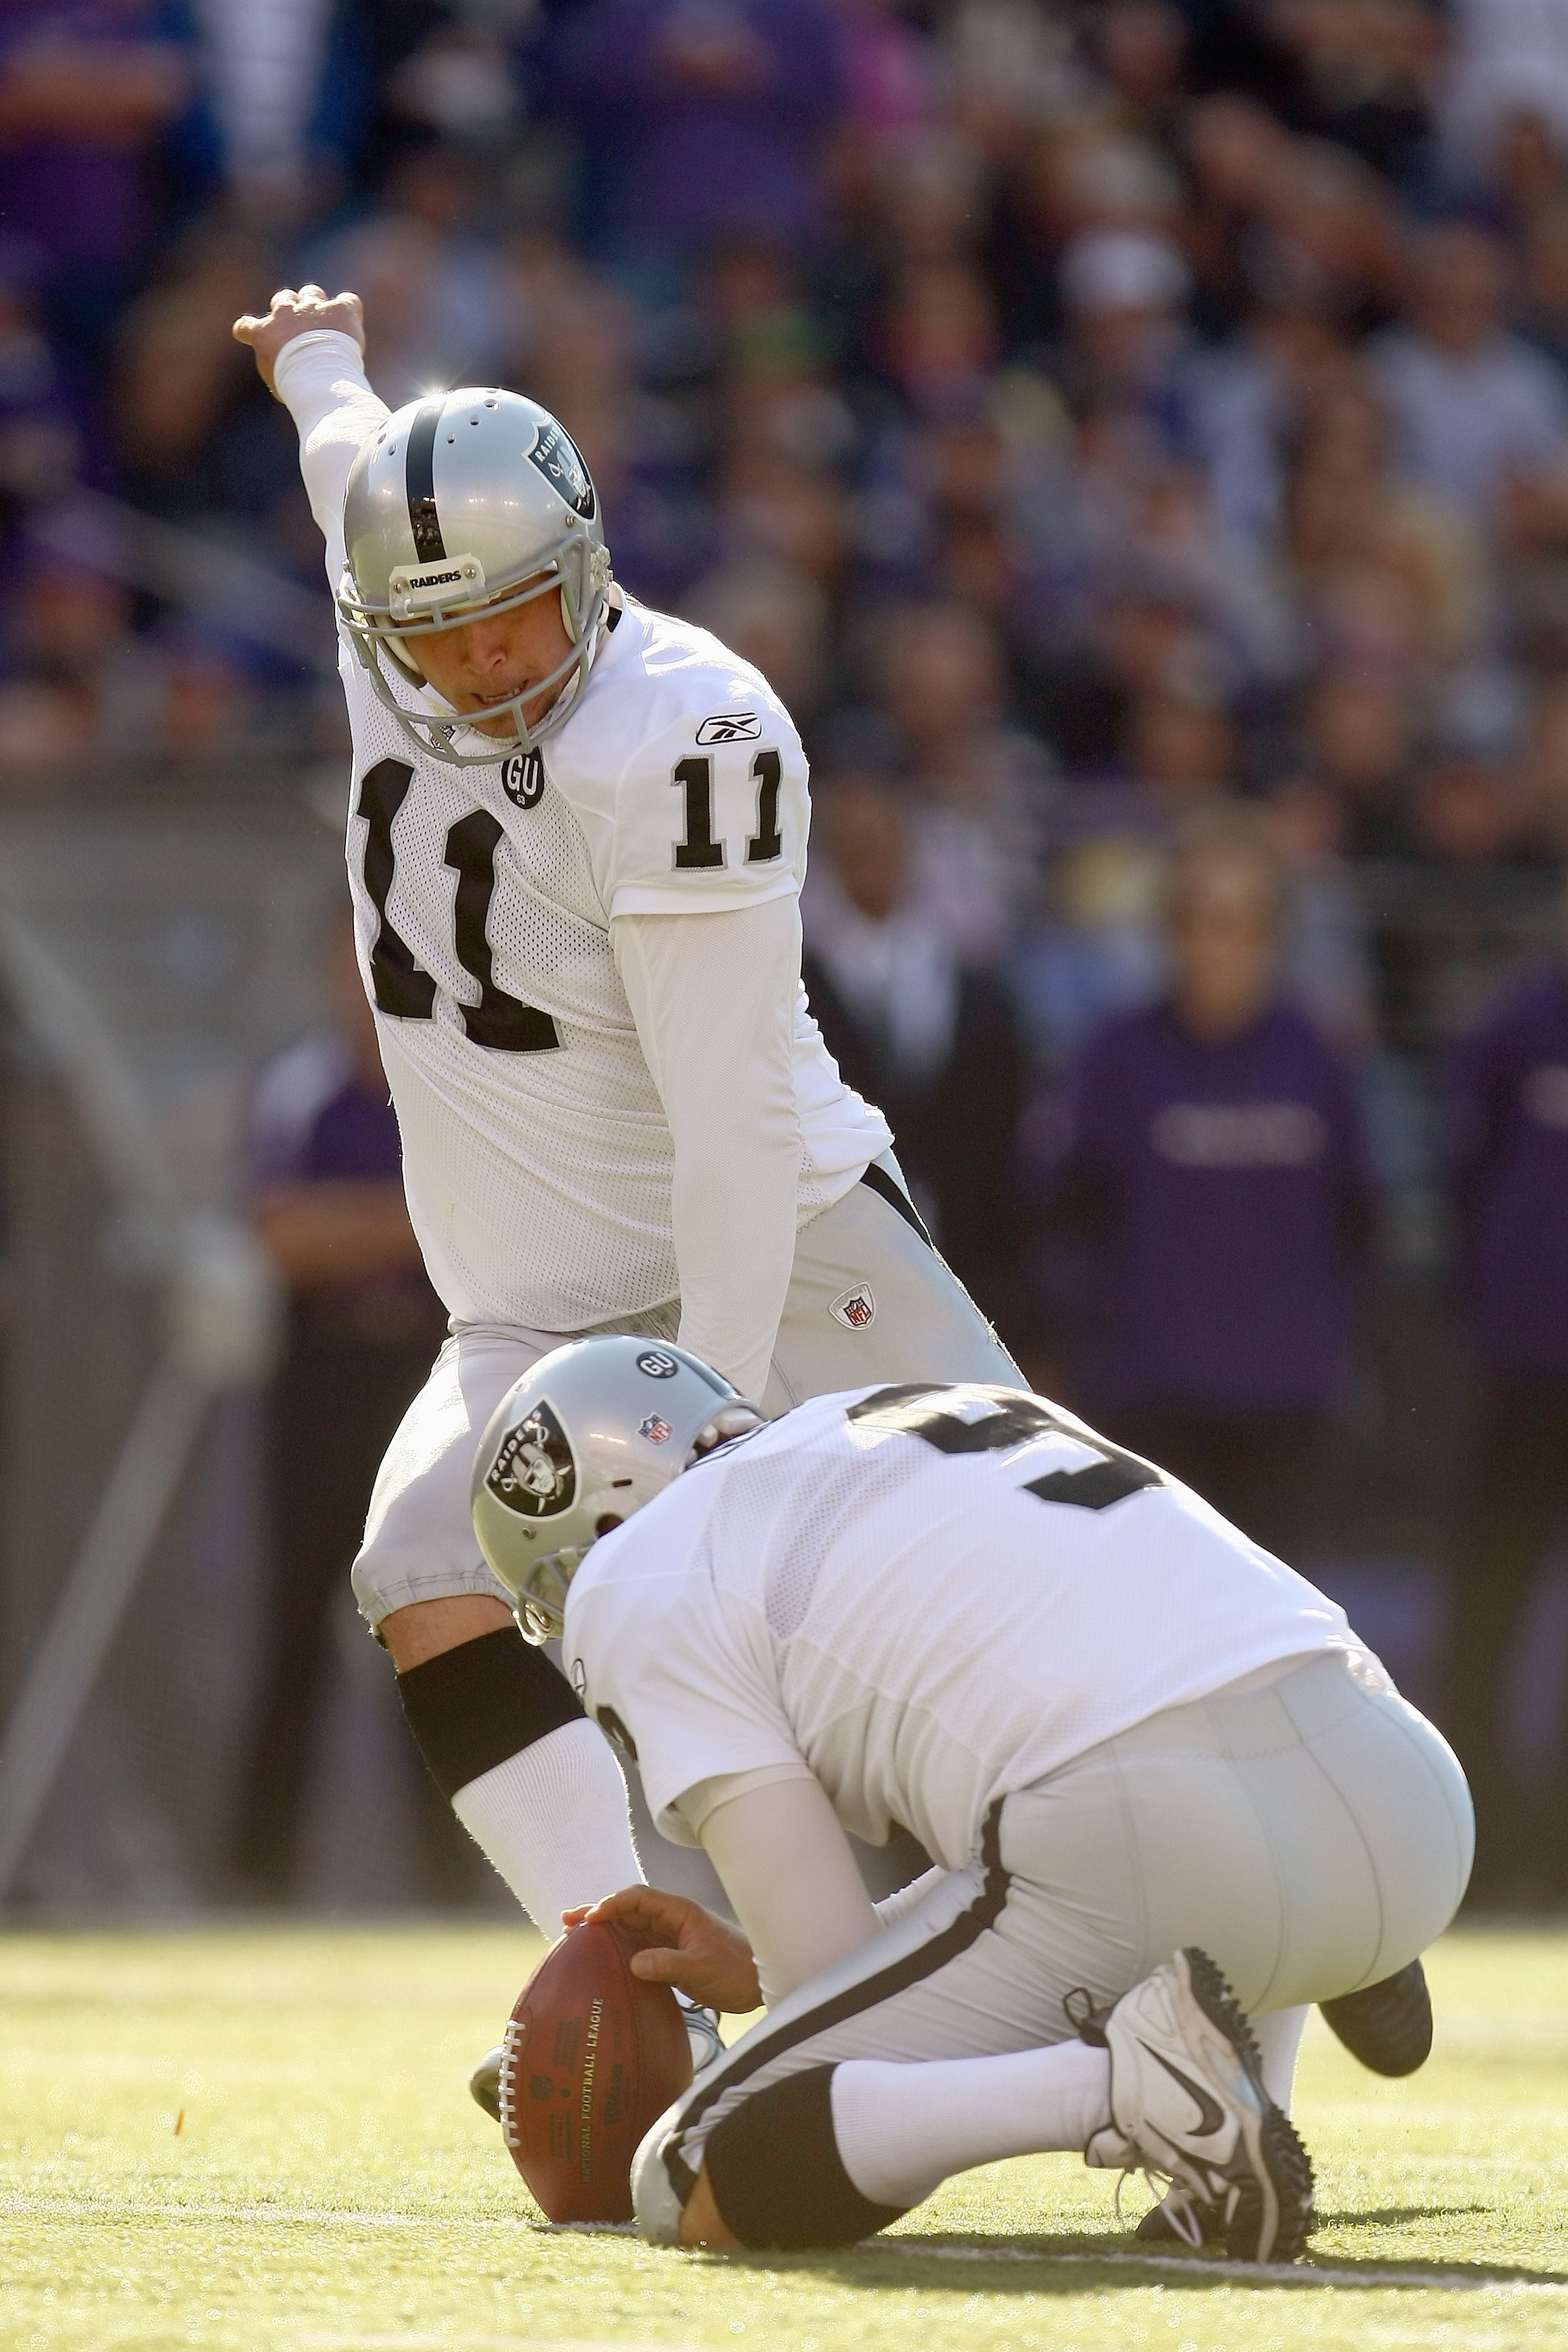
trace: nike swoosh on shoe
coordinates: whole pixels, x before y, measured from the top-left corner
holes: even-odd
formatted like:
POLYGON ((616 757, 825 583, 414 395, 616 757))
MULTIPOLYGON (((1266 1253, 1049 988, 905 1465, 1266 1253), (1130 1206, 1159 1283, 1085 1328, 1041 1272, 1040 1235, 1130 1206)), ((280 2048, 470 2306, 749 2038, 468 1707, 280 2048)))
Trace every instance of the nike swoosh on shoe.
POLYGON ((1216 2100, 1205 2089, 1140 2037, 1141 2045, 1193 2099, 1197 2105, 1200 2120, 1190 2135, 1195 2137, 1211 2136, 1222 2128, 1226 2119, 1224 2111, 1216 2100))

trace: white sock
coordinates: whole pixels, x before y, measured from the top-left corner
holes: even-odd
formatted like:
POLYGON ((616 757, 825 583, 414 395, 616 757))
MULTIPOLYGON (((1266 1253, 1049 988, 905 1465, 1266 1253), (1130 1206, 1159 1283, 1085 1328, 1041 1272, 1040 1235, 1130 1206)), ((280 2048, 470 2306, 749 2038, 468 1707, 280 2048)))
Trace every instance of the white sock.
POLYGON ((865 2060, 840 2063, 832 2076, 831 2099, 836 2142, 846 2171, 861 2194, 874 2203, 906 2208, 919 2202, 952 2173, 999 2158, 1053 2150, 1082 2151, 1092 2134, 1110 2120, 1110 2053, 1075 2040, 1011 2054, 909 2063, 865 2060))
POLYGON ((560 1936, 562 1911, 595 1901, 641 1881, 643 1874, 632 1839, 625 1780, 609 1744, 596 1726, 583 1719, 561 1726, 459 1789, 451 1799, 453 1811, 548 1938, 560 1936))
POLYGON ((1290 2115, 1298 2052, 1310 2009, 1305 2005, 1252 2017, 1249 2021, 1260 2053, 1264 2082, 1271 2099, 1287 2116, 1290 2115))

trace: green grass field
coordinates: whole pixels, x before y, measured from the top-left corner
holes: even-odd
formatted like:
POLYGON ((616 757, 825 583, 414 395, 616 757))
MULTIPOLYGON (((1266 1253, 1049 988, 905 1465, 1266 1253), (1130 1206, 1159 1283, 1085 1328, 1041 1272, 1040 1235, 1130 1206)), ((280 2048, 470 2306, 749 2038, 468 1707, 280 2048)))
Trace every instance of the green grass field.
POLYGON ((47 2352, 104 2347, 275 2347, 281 2352, 473 2352, 503 2346, 734 2347, 744 2352, 839 2352, 844 2346, 1187 2352, 1276 2347, 1568 2347, 1568 1933, 1454 1935, 1430 1958, 1439 2038, 1430 2064, 1406 2084, 1384 2084, 1357 2069, 1314 2019, 1303 2054, 1297 2116, 1317 2162, 1322 2225, 1300 2270, 1249 2275, 1202 2257, 1136 2258, 1113 2213, 1113 2183, 1064 2157, 1014 2163, 966 2177, 874 2245, 825 2257, 709 2257, 654 2250, 620 2232, 553 2231, 541 2222, 489 2125, 466 2097, 467 2067, 497 2032, 532 1954, 519 1934, 458 1927, 14 1935, 0 1943, 0 2346, 47 2352))

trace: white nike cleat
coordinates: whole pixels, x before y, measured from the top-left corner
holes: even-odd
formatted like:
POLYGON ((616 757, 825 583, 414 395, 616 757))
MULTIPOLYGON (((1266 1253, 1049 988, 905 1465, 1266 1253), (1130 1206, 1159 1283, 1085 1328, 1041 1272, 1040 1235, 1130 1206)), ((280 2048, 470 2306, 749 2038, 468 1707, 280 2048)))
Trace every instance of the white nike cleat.
POLYGON ((1296 2261, 1304 2248, 1313 2212, 1311 2164, 1291 2124, 1268 2095, 1251 2029, 1225 1979, 1205 1952, 1189 1946, 1131 1990, 1101 2019, 1079 2026, 1085 2039, 1103 2042, 1110 2053, 1111 2122, 1092 2136, 1084 2158, 1090 2166, 1138 2168, 1169 2179, 1187 2192, 1170 2217, 1178 2234, 1195 2243, 1205 2235, 1201 2208, 1210 2208, 1231 2258, 1258 2263, 1296 2261))

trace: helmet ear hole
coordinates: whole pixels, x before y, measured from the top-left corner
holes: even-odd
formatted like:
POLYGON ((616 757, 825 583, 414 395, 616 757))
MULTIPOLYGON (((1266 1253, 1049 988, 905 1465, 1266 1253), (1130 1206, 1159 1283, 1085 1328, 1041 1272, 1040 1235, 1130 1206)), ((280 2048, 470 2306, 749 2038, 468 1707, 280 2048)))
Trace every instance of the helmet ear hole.
POLYGON ((613 1513, 604 1513, 595 1521, 595 1532, 596 1537, 604 1537, 623 1524, 622 1516, 613 1513))

